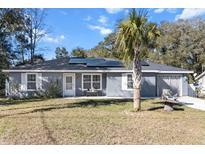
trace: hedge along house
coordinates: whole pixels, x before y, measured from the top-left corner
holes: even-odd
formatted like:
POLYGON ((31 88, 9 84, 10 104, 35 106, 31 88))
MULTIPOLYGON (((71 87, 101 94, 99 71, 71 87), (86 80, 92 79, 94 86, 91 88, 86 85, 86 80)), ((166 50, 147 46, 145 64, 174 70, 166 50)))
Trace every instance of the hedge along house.
MULTIPOLYGON (((60 92, 63 97, 76 96, 88 96, 92 95, 112 97, 125 97, 123 98, 133 97, 133 91, 132 70, 125 67, 122 62, 116 60, 100 58, 91 58, 69 57, 71 58, 66 58, 50 60, 38 64, 32 65, 23 65, 12 68, 9 70, 3 70, 8 76, 8 80, 6 83, 6 95, 11 96, 16 95, 21 97, 35 94, 37 92, 42 91, 46 91, 51 83, 55 83, 59 85, 60 92)), ((157 97, 161 96, 163 89, 170 89, 173 93, 177 93, 179 97, 180 96, 188 95, 188 91, 187 74, 194 72, 179 68, 155 63, 148 61, 141 62, 142 66, 142 71, 141 94, 142 97, 157 97)))

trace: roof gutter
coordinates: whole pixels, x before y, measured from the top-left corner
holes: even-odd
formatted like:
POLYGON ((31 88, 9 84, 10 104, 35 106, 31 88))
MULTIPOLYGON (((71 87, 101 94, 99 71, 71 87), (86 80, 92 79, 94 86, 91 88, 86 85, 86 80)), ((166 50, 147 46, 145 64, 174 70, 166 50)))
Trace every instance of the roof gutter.
MULTIPOLYGON (((20 73, 19 72, 37 73, 40 72, 38 73, 48 72, 52 72, 67 73, 73 73, 88 72, 100 72, 98 73, 102 72, 100 73, 113 72, 132 72, 132 70, 3 70, 1 71, 7 73, 11 72, 16 73, 14 72, 18 73, 16 72, 20 73)), ((152 70, 142 70, 142 72, 147 73, 171 73, 182 74, 195 73, 192 71, 168 71, 152 70)))
POLYGON ((153 70, 142 70, 142 72, 146 72, 155 73, 167 73, 180 74, 185 74, 194 73, 194 71, 167 71, 153 70))

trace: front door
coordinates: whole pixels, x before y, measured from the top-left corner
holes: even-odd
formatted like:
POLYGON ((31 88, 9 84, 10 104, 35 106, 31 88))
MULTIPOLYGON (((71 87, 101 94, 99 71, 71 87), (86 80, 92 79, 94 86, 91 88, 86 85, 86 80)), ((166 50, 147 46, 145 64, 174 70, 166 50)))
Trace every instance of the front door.
POLYGON ((63 95, 66 96, 75 96, 75 74, 73 73, 65 73, 63 76, 63 95))

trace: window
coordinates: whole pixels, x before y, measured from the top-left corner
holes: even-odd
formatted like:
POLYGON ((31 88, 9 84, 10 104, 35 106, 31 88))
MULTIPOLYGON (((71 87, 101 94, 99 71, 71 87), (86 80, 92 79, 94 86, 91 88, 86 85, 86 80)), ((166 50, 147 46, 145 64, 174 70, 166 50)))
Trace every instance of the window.
POLYGON ((133 81, 132 76, 133 75, 129 74, 127 76, 127 89, 133 89, 133 81))
POLYGON ((73 89, 73 85, 72 82, 73 84, 72 80, 72 76, 67 76, 66 79, 66 90, 72 90, 73 89))
POLYGON ((100 75, 93 75, 93 82, 92 80, 93 89, 100 89, 100 75))
POLYGON ((27 90, 36 90, 36 74, 27 74, 27 90))
POLYGON ((91 75, 83 75, 83 89, 85 89, 90 90, 91 88, 91 75))
POLYGON ((83 88, 81 89, 86 90, 100 90, 101 88, 101 75, 97 74, 92 74, 94 75, 88 74, 84 74, 83 77, 83 81, 82 79, 83 83, 83 88))

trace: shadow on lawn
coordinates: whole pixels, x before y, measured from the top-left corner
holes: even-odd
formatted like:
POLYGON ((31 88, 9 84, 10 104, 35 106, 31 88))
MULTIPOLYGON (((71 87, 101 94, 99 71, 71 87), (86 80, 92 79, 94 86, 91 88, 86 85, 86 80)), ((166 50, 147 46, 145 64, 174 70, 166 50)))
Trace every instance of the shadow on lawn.
POLYGON ((53 105, 49 107, 45 108, 36 109, 32 110, 35 112, 44 111, 49 111, 55 109, 73 108, 91 107, 103 106, 108 105, 113 105, 111 104, 119 105, 127 103, 129 100, 127 99, 123 99, 125 100, 89 100, 78 102, 70 103, 55 105, 53 105))
MULTIPOLYGON (((155 107, 152 107, 147 109, 147 111, 153 111, 157 110, 164 109, 164 106, 159 106, 155 107)), ((184 111, 184 108, 174 107, 173 106, 174 111, 184 111)))
POLYGON ((4 106, 15 105, 27 103, 32 102, 34 102, 43 101, 47 99, 39 98, 35 98, 37 99, 18 99, 20 100, 8 99, 0 100, 0 106, 4 106))
MULTIPOLYGON (((8 115, 4 115, 0 116, 0 118, 6 117, 9 116, 20 115, 32 113, 38 112, 42 112, 47 111, 59 109, 72 108, 76 108, 89 107, 93 107, 109 105, 116 104, 114 105, 119 105, 124 104, 130 101, 130 99, 121 99, 117 100, 118 99, 114 100, 86 100, 78 102, 68 103, 62 104, 50 105, 46 105, 38 106, 38 108, 30 111, 18 113, 8 115)), ((13 110, 24 109, 28 109, 28 107, 27 107, 23 108, 19 108, 13 110)), ((29 107, 29 108, 33 108, 31 107, 29 107)), ((5 111, 7 110, 2 110, 5 111)), ((10 110, 9 108, 8 110, 10 110)))
MULTIPOLYGON (((160 105, 160 106, 151 107, 146 110, 148 111, 152 111, 159 110, 164 108, 164 105, 160 105)), ((181 104, 177 104, 179 105, 174 105, 173 109, 175 110, 173 111, 184 111, 184 108, 178 107, 179 106, 184 106, 181 104)), ((158 101, 160 102, 154 102, 151 104, 163 104, 162 101, 158 101)))

